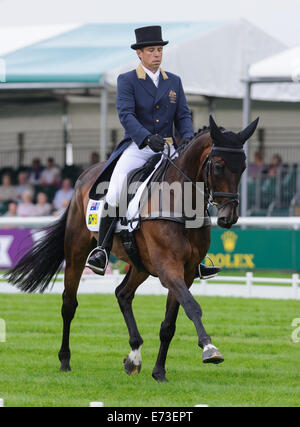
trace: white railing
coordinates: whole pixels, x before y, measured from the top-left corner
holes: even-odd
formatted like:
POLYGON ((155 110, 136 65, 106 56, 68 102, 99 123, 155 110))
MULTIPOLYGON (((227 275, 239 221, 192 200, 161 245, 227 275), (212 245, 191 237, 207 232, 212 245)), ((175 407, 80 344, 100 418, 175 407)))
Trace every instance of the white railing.
MULTIPOLYGON (((300 299, 299 285, 300 281, 298 274, 294 274, 289 278, 266 278, 254 277, 253 272, 249 272, 244 276, 219 276, 213 279, 206 281, 196 282, 192 285, 191 290, 192 294, 196 296, 216 296, 231 297, 254 298, 281 299, 300 299)), ((79 293, 86 294, 114 294, 116 287, 124 280, 124 276, 115 271, 113 274, 102 277, 93 274, 83 275, 81 281, 79 289, 79 293)), ((150 276, 137 290, 137 295, 166 295, 169 291, 161 285, 159 279, 150 276)), ((48 292, 61 294, 64 288, 63 281, 64 275, 59 275, 58 280, 48 292)), ((0 282, 0 293, 16 293, 19 291, 5 282, 0 282)))
MULTIPOLYGON (((300 216, 298 217, 240 217, 238 223, 236 226, 249 227, 278 228, 287 228, 300 229, 300 216)), ((44 226, 58 219, 57 217, 31 217, 27 218, 19 217, 0 217, 0 226, 25 227, 37 227, 44 226)), ((212 223, 215 227, 217 224, 217 217, 212 217, 212 223)))
MULTIPOLYGON (((249 272, 244 276, 220 276, 210 281, 203 281, 199 284, 196 283, 191 287, 193 294, 198 295, 223 296, 268 298, 277 299, 300 299, 298 290, 299 284, 299 274, 294 274, 290 279, 272 278, 264 278, 254 277, 253 273, 249 272)), ((113 293, 115 289, 121 282, 124 276, 118 274, 114 274, 103 277, 92 275, 83 275, 79 292, 84 293, 113 293)), ((271 227, 300 229, 300 217, 244 217, 239 219, 238 225, 244 227, 260 227, 267 228, 271 227)), ((4 217, 0 217, 0 227, 28 227, 32 228, 44 226, 56 220, 56 217, 8 218, 4 217)), ((166 289, 162 287, 158 279, 150 278, 138 288, 137 294, 144 294, 159 295, 168 293, 166 289)), ((0 292, 14 293, 17 290, 5 282, 0 282, 0 292)), ((63 281, 55 283, 52 292, 62 293, 63 289, 63 281)), ((212 218, 213 225, 217 224, 217 218, 212 218)), ((60 280, 64 277, 60 275, 60 280)))

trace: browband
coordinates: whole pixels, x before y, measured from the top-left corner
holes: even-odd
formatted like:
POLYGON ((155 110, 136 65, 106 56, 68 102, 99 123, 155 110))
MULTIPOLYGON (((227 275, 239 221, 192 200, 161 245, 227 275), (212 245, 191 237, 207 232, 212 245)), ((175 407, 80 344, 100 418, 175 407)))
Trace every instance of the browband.
POLYGON ((216 151, 222 151, 227 152, 240 153, 238 152, 243 153, 244 151, 244 149, 242 148, 232 148, 224 147, 220 147, 213 145, 212 148, 211 152, 216 151))

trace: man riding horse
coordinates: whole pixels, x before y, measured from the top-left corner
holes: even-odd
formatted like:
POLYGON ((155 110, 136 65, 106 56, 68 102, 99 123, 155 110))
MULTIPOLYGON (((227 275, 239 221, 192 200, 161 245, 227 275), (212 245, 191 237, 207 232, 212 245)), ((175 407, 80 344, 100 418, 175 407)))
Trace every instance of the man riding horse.
MULTIPOLYGON (((101 176, 108 167, 114 168, 106 197, 107 208, 105 212, 114 212, 118 206, 123 185, 130 171, 143 166, 154 154, 167 150, 166 143, 170 144, 170 154, 174 153, 175 139, 173 133, 174 125, 182 141, 191 139, 194 135, 191 113, 188 107, 180 78, 172 73, 167 73, 160 68, 163 52, 163 46, 169 43, 163 40, 160 26, 147 26, 135 30, 136 42, 130 47, 135 50, 141 62, 137 69, 120 75, 117 84, 117 100, 116 104, 120 120, 125 130, 125 135, 123 140, 116 148, 102 171, 101 176)), ((112 245, 116 221, 115 217, 103 214, 100 223, 97 249, 92 251, 85 265, 97 273, 104 276, 112 245)), ((207 267, 201 263, 200 272, 202 278, 213 277, 221 270, 217 267, 207 267)))

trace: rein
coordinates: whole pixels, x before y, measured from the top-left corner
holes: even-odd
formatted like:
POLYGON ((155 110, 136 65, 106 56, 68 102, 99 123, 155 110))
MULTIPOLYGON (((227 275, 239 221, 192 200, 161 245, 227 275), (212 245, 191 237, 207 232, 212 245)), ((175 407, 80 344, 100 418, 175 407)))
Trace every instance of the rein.
MULTIPOLYGON (((203 193, 191 179, 175 164, 170 156, 170 147, 168 143, 168 154, 167 154, 163 152, 162 153, 166 160, 167 159, 171 165, 175 167, 180 174, 188 181, 191 182, 192 186, 202 195, 203 195, 203 193)), ((176 154, 176 152, 172 155, 176 154)))
MULTIPOLYGON (((239 193, 221 192, 215 192, 213 189, 212 160, 213 154, 216 149, 214 143, 210 153, 206 158, 202 166, 202 170, 205 166, 205 178, 204 182, 205 186, 205 195, 209 204, 217 207, 218 211, 219 210, 230 204, 235 203, 239 206, 239 193), (221 203, 215 201, 216 198, 228 198, 231 200, 227 200, 221 203), (211 186, 210 188, 209 181, 209 177, 211 182, 211 186)), ((203 195, 203 193, 192 180, 192 179, 187 176, 174 162, 170 156, 170 147, 168 144, 168 154, 163 152, 163 156, 168 160, 187 181, 191 182, 194 188, 203 195)), ((233 153, 244 152, 243 148, 237 148, 217 147, 217 151, 231 152, 233 153)), ((173 156, 179 151, 177 149, 173 156)), ((187 147, 185 145, 184 149, 187 147)))

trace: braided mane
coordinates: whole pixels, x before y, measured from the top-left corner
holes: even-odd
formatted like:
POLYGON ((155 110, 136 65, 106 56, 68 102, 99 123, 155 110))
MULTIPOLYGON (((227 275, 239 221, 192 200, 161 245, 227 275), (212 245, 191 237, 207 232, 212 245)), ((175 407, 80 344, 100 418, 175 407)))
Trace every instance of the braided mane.
MULTIPOLYGON (((204 125, 203 127, 198 129, 198 131, 194 133, 194 137, 189 139, 187 139, 182 143, 179 144, 179 146, 176 151, 179 155, 181 155, 189 145, 199 137, 205 134, 210 132, 211 129, 210 126, 206 126, 204 125)), ((222 131, 226 130, 225 128, 221 127, 218 128, 222 131)))

